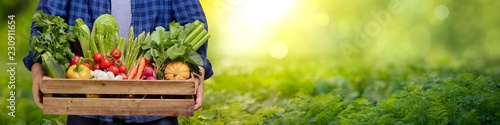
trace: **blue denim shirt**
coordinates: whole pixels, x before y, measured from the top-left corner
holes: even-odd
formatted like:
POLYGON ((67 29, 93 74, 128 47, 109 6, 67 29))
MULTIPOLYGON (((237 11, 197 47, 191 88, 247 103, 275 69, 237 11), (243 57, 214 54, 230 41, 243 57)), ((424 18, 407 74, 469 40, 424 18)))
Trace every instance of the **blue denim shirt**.
MULTIPOLYGON (((131 26, 133 26, 136 37, 141 31, 150 32, 154 31, 155 27, 160 26, 167 28, 169 23, 174 20, 183 24, 189 23, 198 20, 206 24, 207 22, 202 8, 198 0, 131 0, 132 6, 131 4, 132 19, 131 26)), ((40 10, 47 14, 60 16, 66 20, 69 25, 75 25, 75 20, 81 18, 92 30, 93 23, 96 18, 102 14, 111 13, 111 4, 110 0, 40 0, 36 10, 40 10)), ((203 60, 205 72, 205 79, 210 78, 213 74, 213 73, 210 61, 206 57, 208 42, 207 42, 197 51, 201 56, 203 60)), ((125 120, 127 122, 132 122, 141 123, 160 119, 165 117, 151 116, 127 116, 125 120)), ((36 62, 41 62, 39 61, 33 61, 35 56, 31 51, 23 59, 25 66, 28 70, 31 70, 31 66, 36 62)), ((96 118, 108 122, 112 121, 112 116, 83 116, 90 118, 96 118)), ((36 35, 39 28, 32 24, 31 31, 31 36, 36 35)), ((208 29, 208 25, 205 25, 205 29, 208 29)))

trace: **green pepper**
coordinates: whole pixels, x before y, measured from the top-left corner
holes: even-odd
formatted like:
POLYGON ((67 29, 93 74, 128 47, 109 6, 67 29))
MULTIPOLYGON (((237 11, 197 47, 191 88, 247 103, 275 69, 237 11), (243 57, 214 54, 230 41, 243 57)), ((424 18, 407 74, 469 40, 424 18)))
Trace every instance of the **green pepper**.
POLYGON ((67 78, 72 79, 91 79, 91 72, 89 68, 82 64, 76 64, 71 66, 70 66, 67 71, 67 78))

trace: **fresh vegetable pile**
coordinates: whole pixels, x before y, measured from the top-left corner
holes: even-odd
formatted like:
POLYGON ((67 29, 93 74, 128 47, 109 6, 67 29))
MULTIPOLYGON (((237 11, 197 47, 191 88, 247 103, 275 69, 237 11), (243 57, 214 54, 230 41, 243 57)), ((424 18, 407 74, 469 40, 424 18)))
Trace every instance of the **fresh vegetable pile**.
MULTIPOLYGON (((183 26, 179 23, 175 22, 170 23, 169 27, 170 31, 166 31, 163 27, 159 26, 151 33, 142 32, 135 39, 133 27, 131 27, 127 45, 127 39, 118 36, 118 27, 115 18, 108 14, 101 15, 95 20, 93 28, 91 32, 83 20, 77 18, 75 26, 68 26, 63 19, 57 16, 46 15, 40 11, 35 14, 35 24, 40 27, 39 34, 32 37, 30 50, 36 55, 35 61, 42 57, 42 61, 43 67, 49 77, 56 78, 81 79, 101 79, 124 80, 187 80, 192 76, 190 72, 200 73, 198 67, 203 66, 202 57, 195 51, 207 41, 209 37, 208 33, 204 28, 204 24, 199 21, 194 21, 183 26), (78 43, 81 48, 71 49, 70 45, 78 43), (81 55, 74 53, 79 53, 77 49, 81 49, 81 55)), ((99 97, 99 95, 87 95, 87 97, 99 97)))

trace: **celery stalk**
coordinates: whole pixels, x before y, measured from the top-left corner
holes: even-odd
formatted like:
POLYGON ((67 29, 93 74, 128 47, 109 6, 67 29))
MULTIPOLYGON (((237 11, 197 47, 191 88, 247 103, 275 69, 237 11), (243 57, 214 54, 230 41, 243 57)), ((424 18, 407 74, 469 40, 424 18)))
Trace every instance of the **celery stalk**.
POLYGON ((201 46, 205 44, 206 42, 210 37, 210 36, 208 33, 204 35, 201 40, 197 41, 193 46, 194 51, 195 50, 198 50, 201 46))
POLYGON ((193 23, 193 24, 199 26, 197 25, 203 24, 201 21, 197 20, 196 19, 193 23))
POLYGON ((193 47, 193 49, 198 50, 194 47, 198 45, 196 44, 199 44, 199 40, 200 42, 204 36, 208 34, 209 33, 205 30, 202 30, 202 32, 198 34, 197 35, 191 44, 193 47))
POLYGON ((193 42, 193 41, 197 35, 198 36, 204 29, 204 25, 202 24, 198 25, 196 25, 196 28, 191 31, 186 37, 184 41, 185 42, 189 42, 191 45, 193 42))

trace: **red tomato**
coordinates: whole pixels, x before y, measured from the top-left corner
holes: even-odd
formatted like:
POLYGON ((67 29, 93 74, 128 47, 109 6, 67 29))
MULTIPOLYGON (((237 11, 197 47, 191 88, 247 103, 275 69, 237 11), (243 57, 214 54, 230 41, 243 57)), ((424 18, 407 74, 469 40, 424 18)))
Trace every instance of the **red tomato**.
POLYGON ((118 58, 119 60, 122 55, 121 51, 118 49, 117 48, 113 49, 110 53, 110 54, 113 58, 118 60, 118 58))
POLYGON ((90 69, 90 63, 86 62, 84 65, 90 69))
POLYGON ((112 65, 112 66, 109 67, 109 71, 113 73, 115 76, 118 75, 119 71, 120 70, 116 67, 112 65))
POLYGON ((120 73, 126 73, 127 69, 126 66, 122 65, 121 64, 118 68, 120 73))
POLYGON ((111 66, 111 62, 106 58, 102 58, 100 61, 100 64, 101 68, 105 69, 110 67, 111 66))
POLYGON ((71 61, 70 59, 70 65, 74 65, 79 63, 78 62, 81 57, 77 55, 75 55, 71 61))
POLYGON ((95 64, 93 68, 93 70, 100 70, 100 68, 101 68, 99 64, 95 64))
POLYGON ((104 55, 103 54, 98 52, 99 53, 95 53, 93 57, 95 63, 96 62, 97 63, 104 58, 104 55))

